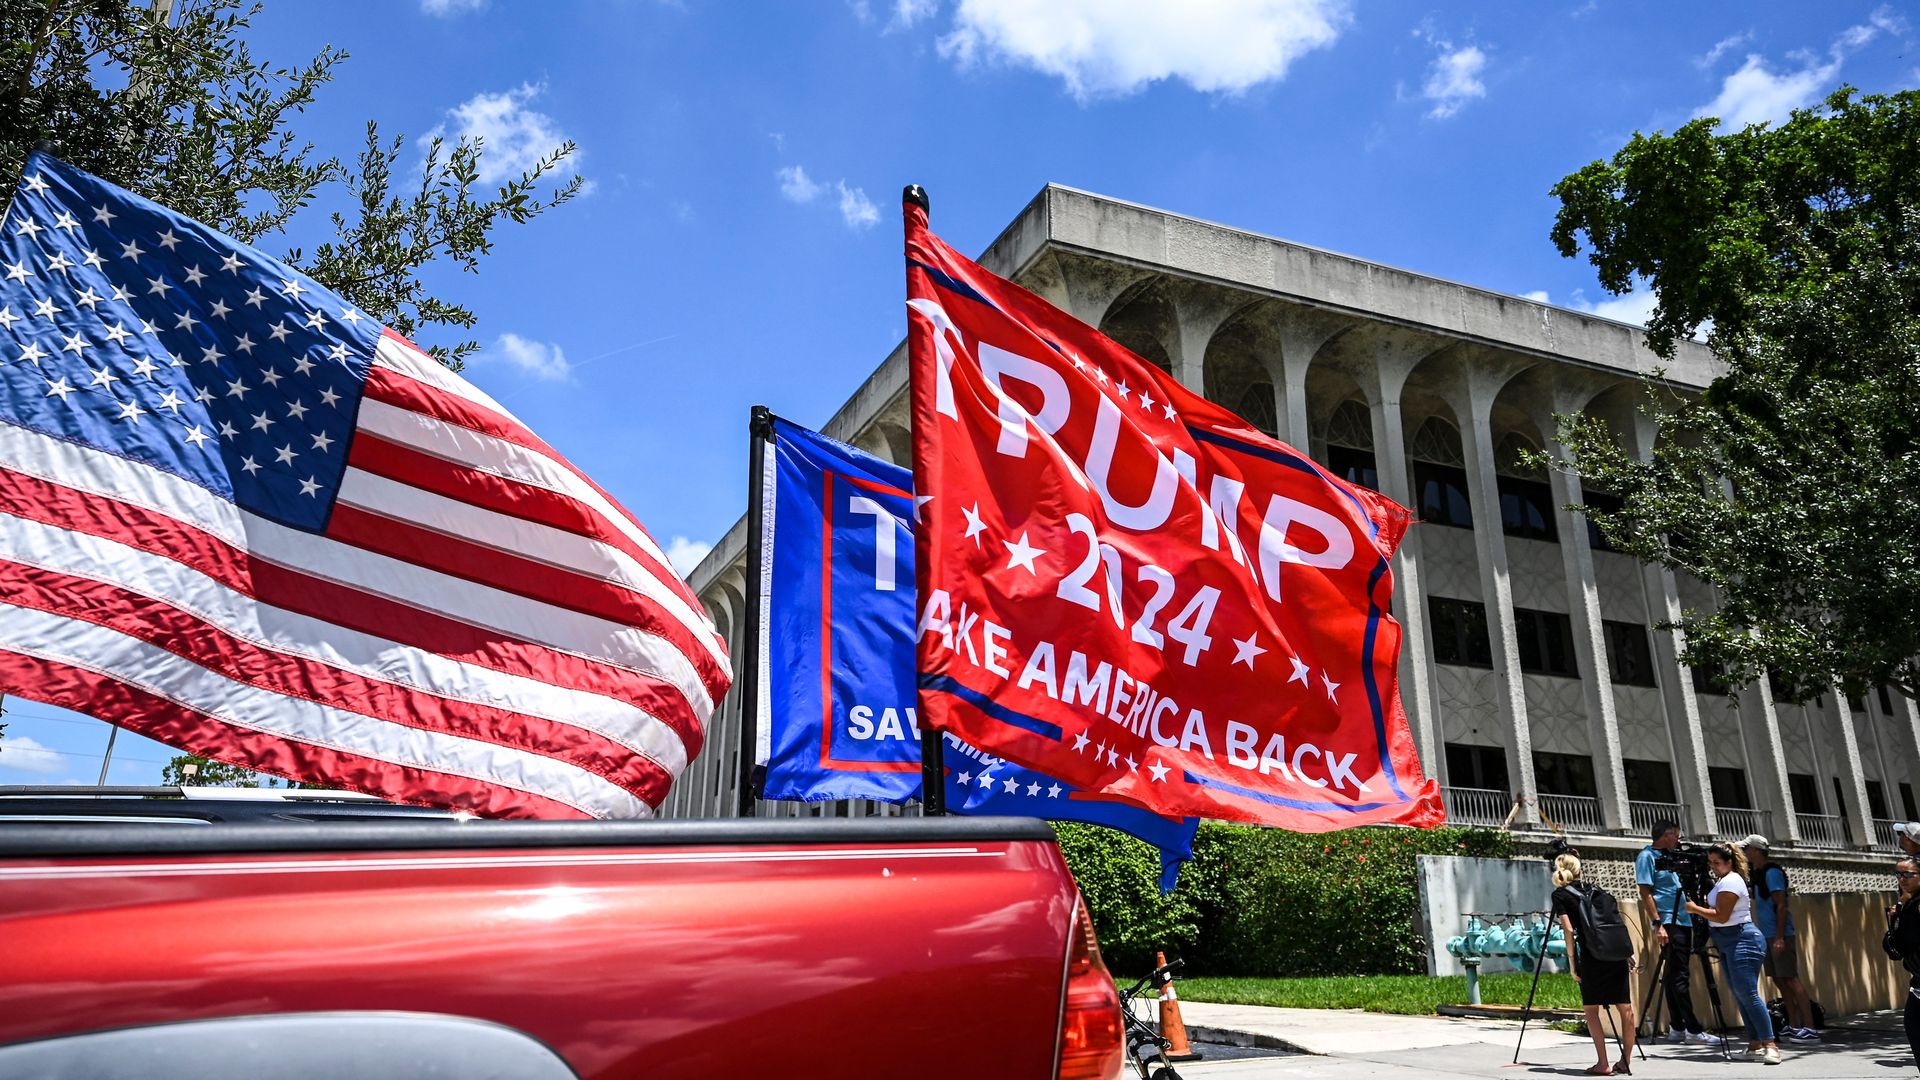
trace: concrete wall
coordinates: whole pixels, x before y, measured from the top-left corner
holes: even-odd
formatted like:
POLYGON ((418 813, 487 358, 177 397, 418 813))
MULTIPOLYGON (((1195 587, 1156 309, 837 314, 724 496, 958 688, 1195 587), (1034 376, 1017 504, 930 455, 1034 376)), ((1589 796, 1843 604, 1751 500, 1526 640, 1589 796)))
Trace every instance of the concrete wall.
MULTIPOLYGON (((1550 867, 1540 859, 1498 859, 1424 855, 1417 858, 1420 929, 1429 944, 1427 963, 1430 975, 1460 975, 1465 971, 1459 960, 1446 952, 1447 939, 1465 932, 1467 912, 1491 913, 1544 911, 1551 893, 1550 867)), ((1490 958, 1480 969, 1486 973, 1517 970, 1509 961, 1490 958)))

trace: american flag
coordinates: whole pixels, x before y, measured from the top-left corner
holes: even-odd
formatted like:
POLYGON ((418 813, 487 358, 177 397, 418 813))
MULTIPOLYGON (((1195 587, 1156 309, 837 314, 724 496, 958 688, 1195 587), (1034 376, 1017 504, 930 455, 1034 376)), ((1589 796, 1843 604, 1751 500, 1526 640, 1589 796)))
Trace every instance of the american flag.
POLYGON ((705 722, 732 679, 724 646, 706 615, 650 536, 625 509, 487 395, 315 282, 273 258, 42 153, 32 154, 0 231, 0 691, 80 710, 180 748, 271 773, 489 816, 614 818, 650 815, 701 745, 705 722))

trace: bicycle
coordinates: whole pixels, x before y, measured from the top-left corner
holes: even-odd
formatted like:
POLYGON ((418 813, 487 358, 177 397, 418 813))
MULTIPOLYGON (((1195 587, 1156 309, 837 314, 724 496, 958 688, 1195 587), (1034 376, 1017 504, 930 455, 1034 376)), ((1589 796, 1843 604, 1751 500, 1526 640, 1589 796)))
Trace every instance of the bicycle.
POLYGON ((1156 1000, 1145 996, 1146 989, 1161 990, 1172 981, 1172 973, 1183 967, 1183 960, 1175 959, 1153 971, 1120 994, 1128 1057, 1141 1080, 1181 1080, 1164 1054, 1171 1044, 1160 1036, 1156 1019, 1151 1021, 1140 1016, 1135 1003, 1143 1003, 1150 1017, 1157 1006, 1156 1000))

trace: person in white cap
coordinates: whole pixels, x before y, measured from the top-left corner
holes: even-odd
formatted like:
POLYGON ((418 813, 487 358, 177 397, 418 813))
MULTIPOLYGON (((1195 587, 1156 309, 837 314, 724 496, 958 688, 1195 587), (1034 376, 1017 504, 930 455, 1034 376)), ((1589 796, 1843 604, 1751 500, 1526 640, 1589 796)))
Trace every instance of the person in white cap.
POLYGON ((1779 1033, 1782 1038, 1794 1042, 1817 1042, 1820 1036, 1812 1026, 1813 1016, 1810 999, 1799 973, 1798 942, 1789 902, 1790 886, 1786 870, 1770 861, 1770 844, 1767 837, 1752 833, 1739 842, 1750 864, 1753 922, 1767 940, 1764 970, 1782 993, 1786 1023, 1779 1033))
POLYGON ((1920 855, 1920 820, 1901 823, 1896 823, 1893 827, 1897 845, 1905 855, 1912 856, 1920 855))

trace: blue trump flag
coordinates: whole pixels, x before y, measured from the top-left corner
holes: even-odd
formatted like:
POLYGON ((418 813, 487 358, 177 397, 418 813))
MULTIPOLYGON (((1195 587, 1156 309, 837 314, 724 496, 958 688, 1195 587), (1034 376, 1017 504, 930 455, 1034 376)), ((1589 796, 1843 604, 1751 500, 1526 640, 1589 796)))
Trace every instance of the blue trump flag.
MULTIPOLYGON (((761 564, 756 569, 762 614, 756 761, 764 768, 761 798, 803 801, 860 798, 899 803, 921 798, 921 748, 916 714, 914 540, 915 503, 909 470, 775 417, 761 477, 761 564)), ((1171 889, 1180 862, 1190 858, 1198 819, 1169 819, 1128 802, 1096 796, 980 751, 948 735, 945 761, 947 808, 954 813, 1030 816, 1104 825, 1140 838, 1162 849, 1162 889, 1171 889)))

